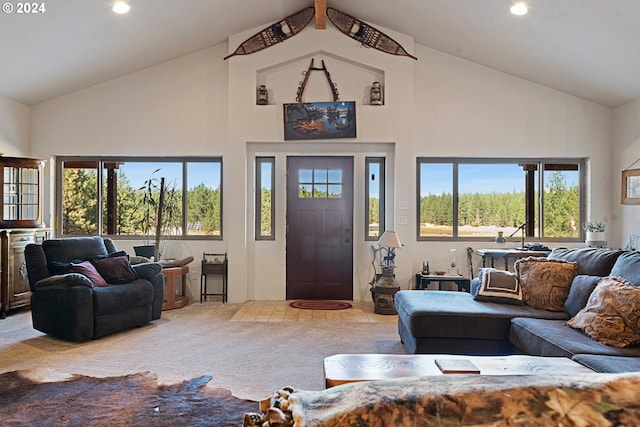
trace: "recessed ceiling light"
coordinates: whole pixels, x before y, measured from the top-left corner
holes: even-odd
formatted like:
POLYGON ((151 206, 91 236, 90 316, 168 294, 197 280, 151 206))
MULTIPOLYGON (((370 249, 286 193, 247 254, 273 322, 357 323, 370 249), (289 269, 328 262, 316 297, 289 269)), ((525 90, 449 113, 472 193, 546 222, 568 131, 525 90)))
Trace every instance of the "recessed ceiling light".
POLYGON ((510 10, 512 14, 520 16, 524 15, 528 13, 528 9, 525 3, 516 3, 511 6, 510 10))
POLYGON ((130 8, 129 4, 123 1, 119 1, 115 2, 112 8, 113 12, 117 14, 125 14, 129 12, 130 8))

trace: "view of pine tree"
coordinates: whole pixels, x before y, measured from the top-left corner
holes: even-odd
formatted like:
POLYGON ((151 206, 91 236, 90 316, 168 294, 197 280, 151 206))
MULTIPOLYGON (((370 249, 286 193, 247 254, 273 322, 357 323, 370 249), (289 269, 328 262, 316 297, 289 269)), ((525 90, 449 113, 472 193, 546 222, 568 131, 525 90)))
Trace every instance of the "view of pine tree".
POLYGON ((369 224, 379 224, 379 199, 375 197, 370 197, 369 200, 369 224))
POLYGON ((272 236, 271 224, 272 226, 271 209, 271 200, 272 194, 271 190, 262 187, 261 191, 261 195, 260 232, 262 236, 272 236))
POLYGON ((221 214, 220 209, 221 199, 220 190, 207 187, 205 184, 201 183, 188 191, 187 200, 187 221, 190 225, 190 229, 198 231, 199 234, 214 235, 220 235, 221 226, 220 222, 221 214))
MULTIPOLYGON (((63 233, 69 235, 95 235, 97 231, 97 186, 95 169, 66 168, 64 172, 63 195, 63 233)), ((188 191, 188 214, 187 221, 191 230, 198 234, 219 235, 221 230, 220 211, 221 197, 219 189, 212 189, 200 184, 188 191)), ((142 189, 132 187, 123 171, 118 171, 117 184, 118 182, 116 217, 118 235, 142 235, 145 215, 142 200, 145 194, 142 189)), ((169 184, 165 194, 165 208, 163 212, 163 234, 168 235, 182 235, 182 192, 169 184)), ((157 213, 152 208, 149 212, 149 223, 156 224, 157 213)), ((103 199, 103 214, 106 219, 107 205, 106 195, 103 199)), ((158 201, 159 189, 153 189, 153 198, 158 201)), ((102 233, 106 234, 106 225, 102 233)), ((149 231, 155 234, 155 229, 149 231)))
POLYGON ((94 235, 97 231, 97 179, 95 170, 91 169, 65 169, 63 178, 64 182, 63 187, 63 233, 70 235, 94 235))
MULTIPOLYGON (((498 228, 511 227, 525 222, 525 192, 514 192, 505 193, 467 193, 459 195, 458 210, 458 225, 476 227, 490 226, 498 228)), ((566 184, 566 176, 560 171, 554 171, 549 175, 545 185, 544 202, 544 237, 578 237, 579 229, 576 225, 579 220, 579 189, 578 184, 570 187, 566 184)), ((428 225, 438 227, 451 226, 453 214, 452 209, 453 197, 449 192, 438 195, 429 195, 421 198, 420 205, 420 222, 423 228, 428 225)))
POLYGON ((578 186, 569 187, 567 186, 564 174, 559 171, 554 171, 548 180, 545 184, 544 201, 544 232, 546 237, 578 237, 579 233, 579 227, 577 224, 579 221, 579 190, 578 186))
MULTIPOLYGON (((139 198, 122 171, 118 171, 118 190, 116 218, 117 216, 117 234, 136 234, 136 230, 139 233, 140 218, 134 214, 140 204, 139 202, 139 198)), ((102 211, 106 212, 106 200, 102 211)))

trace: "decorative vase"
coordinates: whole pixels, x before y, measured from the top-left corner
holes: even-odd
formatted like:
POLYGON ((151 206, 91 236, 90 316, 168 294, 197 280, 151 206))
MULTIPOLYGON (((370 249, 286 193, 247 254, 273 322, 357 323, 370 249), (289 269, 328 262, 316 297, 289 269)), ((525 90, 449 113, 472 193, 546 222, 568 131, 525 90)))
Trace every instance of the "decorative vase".
POLYGON ((586 241, 605 241, 605 232, 586 231, 586 241))

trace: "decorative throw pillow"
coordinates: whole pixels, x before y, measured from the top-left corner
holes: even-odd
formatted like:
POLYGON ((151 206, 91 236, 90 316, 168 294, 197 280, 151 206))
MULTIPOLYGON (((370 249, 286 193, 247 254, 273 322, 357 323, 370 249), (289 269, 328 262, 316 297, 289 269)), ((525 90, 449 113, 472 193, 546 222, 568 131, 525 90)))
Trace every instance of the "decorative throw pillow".
POLYGON ((472 292, 476 300, 482 301, 520 305, 524 304, 520 283, 516 274, 507 271, 490 268, 480 268, 477 286, 472 287, 472 292))
POLYGON ((515 270, 522 288, 523 298, 526 304, 537 309, 542 309, 550 311, 565 311, 564 303, 568 296, 572 281, 577 272, 577 263, 560 260, 550 259, 539 257, 528 257, 517 260, 515 264, 515 270))
POLYGON ((600 282, 591 295, 586 306, 567 322, 569 326, 581 330, 595 340, 607 345, 621 348, 640 343, 640 309, 640 288, 635 287, 630 281, 617 277, 605 277, 600 282))
POLYGON ((96 259, 91 260, 91 262, 96 269, 105 280, 109 283, 117 284, 120 283, 128 283, 138 278, 137 275, 131 266, 127 256, 118 256, 116 257, 112 257, 96 259))
POLYGON ((80 263, 71 263, 68 268, 68 272, 84 274, 95 286, 104 287, 109 286, 105 279, 101 276, 93 265, 89 261, 85 261, 80 263))
POLYGON ((597 276, 583 275, 580 274, 575 276, 572 282, 568 297, 565 302, 565 311, 572 317, 576 315, 587 303, 588 299, 602 277, 597 276))

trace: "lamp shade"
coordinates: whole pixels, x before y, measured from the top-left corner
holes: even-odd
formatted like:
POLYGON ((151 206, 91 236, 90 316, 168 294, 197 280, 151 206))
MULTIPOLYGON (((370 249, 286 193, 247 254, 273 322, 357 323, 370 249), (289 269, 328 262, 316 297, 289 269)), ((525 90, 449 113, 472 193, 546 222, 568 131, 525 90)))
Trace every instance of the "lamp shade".
POLYGON ((402 246, 395 231, 390 231, 386 230, 382 235, 378 241, 378 246, 383 247, 398 248, 402 246))

